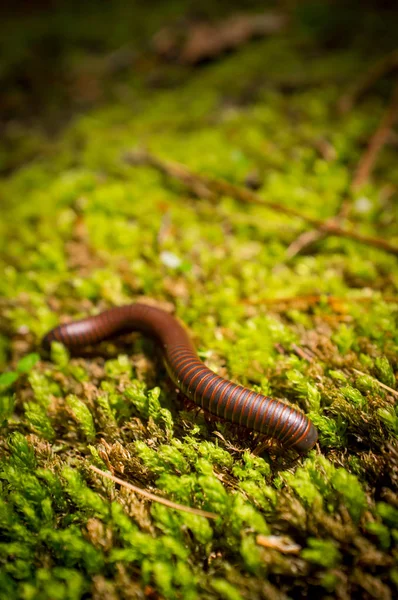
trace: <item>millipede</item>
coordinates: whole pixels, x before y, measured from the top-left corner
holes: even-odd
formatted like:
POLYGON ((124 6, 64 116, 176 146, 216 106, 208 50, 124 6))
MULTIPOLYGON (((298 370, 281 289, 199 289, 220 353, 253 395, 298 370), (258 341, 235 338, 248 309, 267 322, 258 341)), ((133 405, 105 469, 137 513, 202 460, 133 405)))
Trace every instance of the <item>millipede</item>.
POLYGON ((58 326, 49 332, 43 339, 43 346, 49 349, 53 341, 60 342, 70 349, 74 349, 93 344, 117 335, 137 331, 153 337, 161 346, 166 367, 171 378, 178 388, 192 401, 206 411, 218 417, 276 439, 286 448, 292 448, 299 452, 306 452, 314 446, 318 438, 317 430, 311 421, 300 411, 281 401, 263 395, 219 376, 209 369, 199 358, 185 329, 176 318, 162 310, 145 304, 138 303, 130 305, 112 308, 97 315, 58 326))

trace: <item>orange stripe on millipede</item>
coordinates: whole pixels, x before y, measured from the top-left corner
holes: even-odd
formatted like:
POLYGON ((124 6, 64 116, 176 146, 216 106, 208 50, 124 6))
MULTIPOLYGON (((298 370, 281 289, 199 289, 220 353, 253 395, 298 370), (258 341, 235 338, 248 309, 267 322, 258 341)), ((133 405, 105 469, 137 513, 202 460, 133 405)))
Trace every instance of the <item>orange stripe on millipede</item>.
POLYGON ((224 407, 222 417, 220 414, 220 418, 231 420, 228 414, 230 410, 231 405, 236 405, 236 403, 240 398, 245 388, 239 385, 232 382, 234 388, 230 392, 224 407))
MULTIPOLYGON (((199 366, 195 360, 195 364, 189 368, 189 370, 185 372, 182 376, 181 382, 185 385, 186 385, 186 381, 185 381, 187 376, 192 372, 192 370, 196 369, 201 366, 200 365, 199 366)), ((187 368, 186 366, 185 368, 187 368)))
POLYGON ((175 359, 175 355, 181 353, 188 352, 188 350, 185 345, 181 345, 181 344, 168 350, 168 355, 170 358, 174 357, 175 359))
POLYGON ((94 319, 93 322, 89 324, 92 329, 92 330, 88 332, 88 340, 84 334, 82 334, 85 341, 85 343, 91 343, 99 341, 104 337, 101 326, 94 319))
POLYGON ((253 393, 255 392, 249 391, 249 393, 247 396, 241 409, 239 420, 239 425, 241 425, 242 417, 244 413, 244 409, 245 409, 247 404, 250 400, 252 392, 253 393))
POLYGON ((99 323, 94 319, 92 323, 90 323, 91 326, 93 331, 91 332, 90 337, 90 342, 102 340, 100 339, 103 338, 103 333, 101 329, 101 324, 99 323))
POLYGON ((113 320, 111 311, 104 313, 105 321, 104 325, 106 326, 107 335, 111 334, 113 327, 113 320))
POLYGON ((301 436, 304 425, 306 430, 307 419, 302 413, 299 418, 299 425, 292 431, 290 435, 291 440, 289 443, 289 438, 286 439, 288 446, 294 445, 295 441, 297 435, 301 436))
POLYGON ((208 369, 207 367, 203 365, 202 368, 203 369, 194 375, 194 376, 189 383, 188 389, 187 391, 191 392, 191 385, 192 387, 194 383, 198 376, 203 375, 203 373, 208 371, 208 369))
POLYGON ((288 436, 284 435, 284 440, 289 440, 289 437, 293 439, 296 435, 301 433, 301 430, 306 420, 303 414, 299 413, 298 412, 296 421, 296 425, 295 427, 291 429, 288 436))
POLYGON ((186 367, 190 365, 193 360, 196 360, 191 356, 187 356, 178 360, 178 362, 172 364, 173 370, 176 374, 182 374, 182 373, 186 367))
POLYGON ((61 336, 57 333, 56 335, 55 333, 51 336, 50 341, 50 345, 51 347, 51 343, 55 341, 55 342, 64 343, 62 340, 61 336))
POLYGON ((182 379, 186 378, 185 377, 190 371, 192 367, 199 366, 198 361, 194 358, 191 357, 188 363, 181 366, 178 369, 181 375, 182 379))
POLYGON ((295 415, 295 419, 283 436, 280 440, 283 444, 295 431, 299 430, 300 424, 300 422, 297 415, 295 415))
POLYGON ((223 384, 227 381, 226 380, 222 378, 219 379, 221 380, 217 383, 212 391, 209 401, 209 409, 208 409, 213 415, 212 406, 213 398, 216 392, 221 386, 223 384))
POLYGON ((65 329, 65 325, 61 326, 60 327, 57 334, 63 344, 66 346, 68 345, 68 341, 70 344, 70 336, 66 333, 65 329))
POLYGON ((261 432, 261 428, 257 426, 257 421, 259 417, 263 418, 263 412, 264 412, 263 408, 264 404, 268 405, 270 401, 269 397, 263 396, 262 395, 262 400, 257 412, 256 418, 253 424, 253 429, 257 431, 261 432))
POLYGON ((89 332, 86 331, 85 332, 83 328, 81 332, 81 337, 83 345, 88 345, 86 344, 90 343, 90 336, 89 332))
POLYGON ((271 424, 273 416, 278 406, 278 402, 274 400, 273 401, 269 409, 267 412, 267 426, 268 436, 269 434, 269 428, 271 424))
POLYGON ((223 389, 220 397, 218 398, 216 408, 216 415, 219 416, 218 411, 220 405, 225 394, 230 387, 235 387, 235 384, 231 382, 228 382, 228 385, 223 389))
MULTIPOLYGON (((282 428, 278 433, 278 438, 281 442, 282 437, 285 435, 285 431, 288 426, 288 428, 290 427, 288 418, 286 418, 282 428)), ((291 413, 292 409, 289 405, 286 405, 289 414, 291 413)))
MULTIPOLYGON (((231 394, 230 398, 228 400, 224 409, 224 413, 223 417, 224 419, 228 419, 227 414, 229 407, 230 404, 233 399, 233 395, 231 394)), ((235 398, 234 402, 235 406, 236 406, 240 399, 240 398, 245 391, 246 391, 245 388, 241 387, 241 389, 239 393, 237 398, 235 398)), ((235 387, 239 387, 241 386, 237 386, 235 387)))
POLYGON ((54 331, 49 334, 48 335, 50 343, 50 347, 53 341, 56 341, 65 345, 66 345, 63 340, 63 335, 60 330, 61 329, 55 329, 54 331))
POLYGON ((175 368, 179 368, 179 365, 182 364, 182 361, 188 359, 192 359, 193 356, 195 356, 191 353, 187 351, 186 352, 180 353, 177 355, 172 359, 170 360, 172 361, 175 368))
POLYGON ((248 424, 252 413, 255 407, 255 403, 257 399, 260 395, 261 398, 262 394, 258 393, 257 394, 252 401, 252 405, 249 411, 248 415, 246 419, 246 427, 249 428, 249 426, 248 424))
POLYGON ((198 376, 203 375, 203 369, 204 368, 197 364, 193 370, 193 375, 191 375, 191 370, 188 374, 186 374, 190 376, 184 381, 184 392, 186 396, 192 399, 192 392, 193 388, 192 383, 193 381, 194 383, 198 376))
POLYGON ((203 409, 204 407, 204 405, 205 395, 209 386, 213 381, 214 383, 214 378, 218 379, 218 376, 211 372, 211 376, 207 382, 205 387, 203 391, 201 393, 200 391, 201 399, 201 405, 203 409))
MULTIPOLYGON (((200 403, 202 406, 203 394, 203 393, 199 391, 200 386, 207 382, 211 381, 215 375, 214 374, 214 373, 209 370, 209 372, 203 376, 203 377, 199 382, 195 390, 194 395, 194 402, 198 404, 198 402, 196 397, 198 392, 199 392, 199 396, 201 397, 201 401, 200 403)), ((207 383, 206 385, 207 388, 207 383)))
POLYGON ((286 435, 288 435, 291 429, 296 423, 296 421, 295 421, 292 423, 287 419, 285 424, 281 431, 279 436, 278 437, 278 438, 282 444, 283 442, 283 441, 286 435))
POLYGON ((175 360, 189 355, 193 355, 193 352, 188 349, 179 348, 176 352, 174 352, 170 350, 168 351, 168 355, 169 359, 174 361, 175 360))
POLYGON ((198 360, 199 360, 197 354, 195 353, 191 350, 187 348, 184 350, 185 349, 181 349, 176 353, 172 356, 172 360, 175 360, 181 357, 181 358, 185 356, 193 356, 198 360))
POLYGON ((266 407, 264 408, 260 425, 259 431, 266 434, 266 432, 264 432, 264 421, 267 417, 268 415, 268 411, 270 404, 274 401, 271 399, 270 398, 270 402, 268 402, 266 407))
POLYGON ((307 426, 304 431, 304 432, 299 438, 294 440, 291 445, 293 445, 293 446, 300 443, 305 437, 306 436, 311 425, 311 424, 308 420, 307 425, 307 426))
MULTIPOLYGON (((283 418, 283 415, 286 410, 287 409, 289 408, 285 403, 280 414, 273 430, 272 433, 270 432, 271 437, 276 434, 278 430, 279 424, 283 418)), ((283 423, 283 420, 282 421, 283 423)))
POLYGON ((64 324, 66 325, 61 326, 59 332, 62 333, 63 340, 66 342, 65 345, 73 345, 73 339, 69 333, 67 328, 68 326, 68 324, 64 324))
POLYGON ((193 359, 193 357, 192 356, 188 356, 180 359, 175 363, 173 365, 173 370, 177 373, 182 370, 183 370, 183 365, 192 361, 193 359))
MULTIPOLYGON (((235 416, 235 412, 238 408, 239 411, 241 407, 240 406, 241 400, 240 402, 241 394, 239 397, 239 403, 236 401, 233 408, 232 413, 230 418, 233 423, 236 423, 235 419, 234 421, 235 416)), ((250 392, 247 388, 243 388, 243 391, 249 395, 250 393, 250 392)), ((242 394, 243 397, 243 392, 242 394)))

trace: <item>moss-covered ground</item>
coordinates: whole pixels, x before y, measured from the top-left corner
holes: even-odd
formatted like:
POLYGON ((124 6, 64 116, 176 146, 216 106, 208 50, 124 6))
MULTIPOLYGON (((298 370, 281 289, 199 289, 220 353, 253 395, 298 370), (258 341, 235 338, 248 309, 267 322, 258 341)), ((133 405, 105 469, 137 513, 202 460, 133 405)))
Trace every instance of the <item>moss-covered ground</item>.
MULTIPOLYGON (((335 215, 344 198, 350 203, 344 226, 397 244, 396 207, 398 179, 395 132, 379 154, 370 180, 354 193, 351 185, 357 165, 385 111, 392 88, 392 75, 385 74, 346 114, 338 110, 339 100, 378 58, 392 49, 394 18, 365 4, 359 12, 342 4, 298 5, 285 32, 246 44, 233 53, 196 68, 160 63, 147 47, 149 36, 188 7, 174 3, 124 12, 118 2, 102 11, 88 3, 77 19, 71 8, 27 13, 3 22, 7 41, 1 75, 7 84, 1 148, 1 244, 0 426, 0 598, 57 600, 163 598, 249 600, 264 598, 394 598, 397 592, 398 480, 397 347, 397 263, 394 255, 347 238, 328 236, 292 256, 286 250, 309 227, 301 220, 258 205, 245 205, 229 197, 199 198, 150 167, 129 165, 121 158, 126 150, 143 145, 159 158, 181 162, 196 172, 244 186, 255 178, 260 196, 323 220, 335 215), (103 344, 72 358, 61 345, 53 345, 51 358, 40 351, 40 338, 56 324, 136 300, 152 302, 173 312, 188 325, 203 361, 218 373, 301 407, 319 428, 319 446, 302 458, 228 424, 209 419, 178 394, 168 379, 154 343, 135 334, 103 344), (217 513, 216 521, 151 503, 90 470, 90 464, 178 503, 217 513), (133 67, 115 73, 105 69, 111 51, 132 40, 133 67)), ((211 18, 222 18, 229 3, 221 4, 211 18)))

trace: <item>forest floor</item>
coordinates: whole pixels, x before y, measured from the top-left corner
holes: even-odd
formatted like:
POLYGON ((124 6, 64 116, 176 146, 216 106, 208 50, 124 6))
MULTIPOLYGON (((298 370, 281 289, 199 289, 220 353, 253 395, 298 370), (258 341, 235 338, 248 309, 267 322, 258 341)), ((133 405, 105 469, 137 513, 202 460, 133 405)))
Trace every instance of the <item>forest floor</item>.
MULTIPOLYGON (((220 43, 233 8, 227 2, 195 13, 182 2, 154 3, 85 3, 77 16, 65 2, 48 11, 41 5, 3 19, 1 82, 0 205, 0 307, 0 598, 57 600, 166 598, 242 600, 302 598, 394 598, 397 592, 398 483, 398 390, 397 147, 396 20, 388 2, 379 10, 370 2, 359 12, 340 3, 287 3, 268 34, 220 43), (215 372, 301 408, 319 429, 319 444, 302 458, 254 434, 209 417, 187 402, 170 382, 153 343, 135 333, 72 356, 58 343, 47 356, 39 345, 43 335, 56 325, 139 299, 173 312, 188 326, 202 359, 215 372), (178 504, 216 513, 215 520, 148 501, 93 470, 92 466, 178 504), (209 18, 218 43, 209 49, 196 28, 199 19, 209 18)), ((250 3, 252 15, 264 9, 264 3, 250 3)))

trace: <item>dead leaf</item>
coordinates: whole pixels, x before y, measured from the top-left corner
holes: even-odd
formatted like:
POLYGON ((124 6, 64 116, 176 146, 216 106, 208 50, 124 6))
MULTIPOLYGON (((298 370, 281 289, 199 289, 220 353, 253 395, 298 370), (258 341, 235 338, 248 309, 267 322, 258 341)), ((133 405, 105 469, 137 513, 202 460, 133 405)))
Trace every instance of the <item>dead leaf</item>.
POLYGON ((187 26, 185 32, 171 28, 164 28, 155 35, 152 41, 156 53, 164 58, 188 65, 194 65, 208 59, 213 59, 226 51, 235 49, 251 39, 280 32, 285 26, 287 21, 286 16, 280 13, 270 11, 258 14, 237 14, 215 24, 207 22, 197 22, 187 26))

